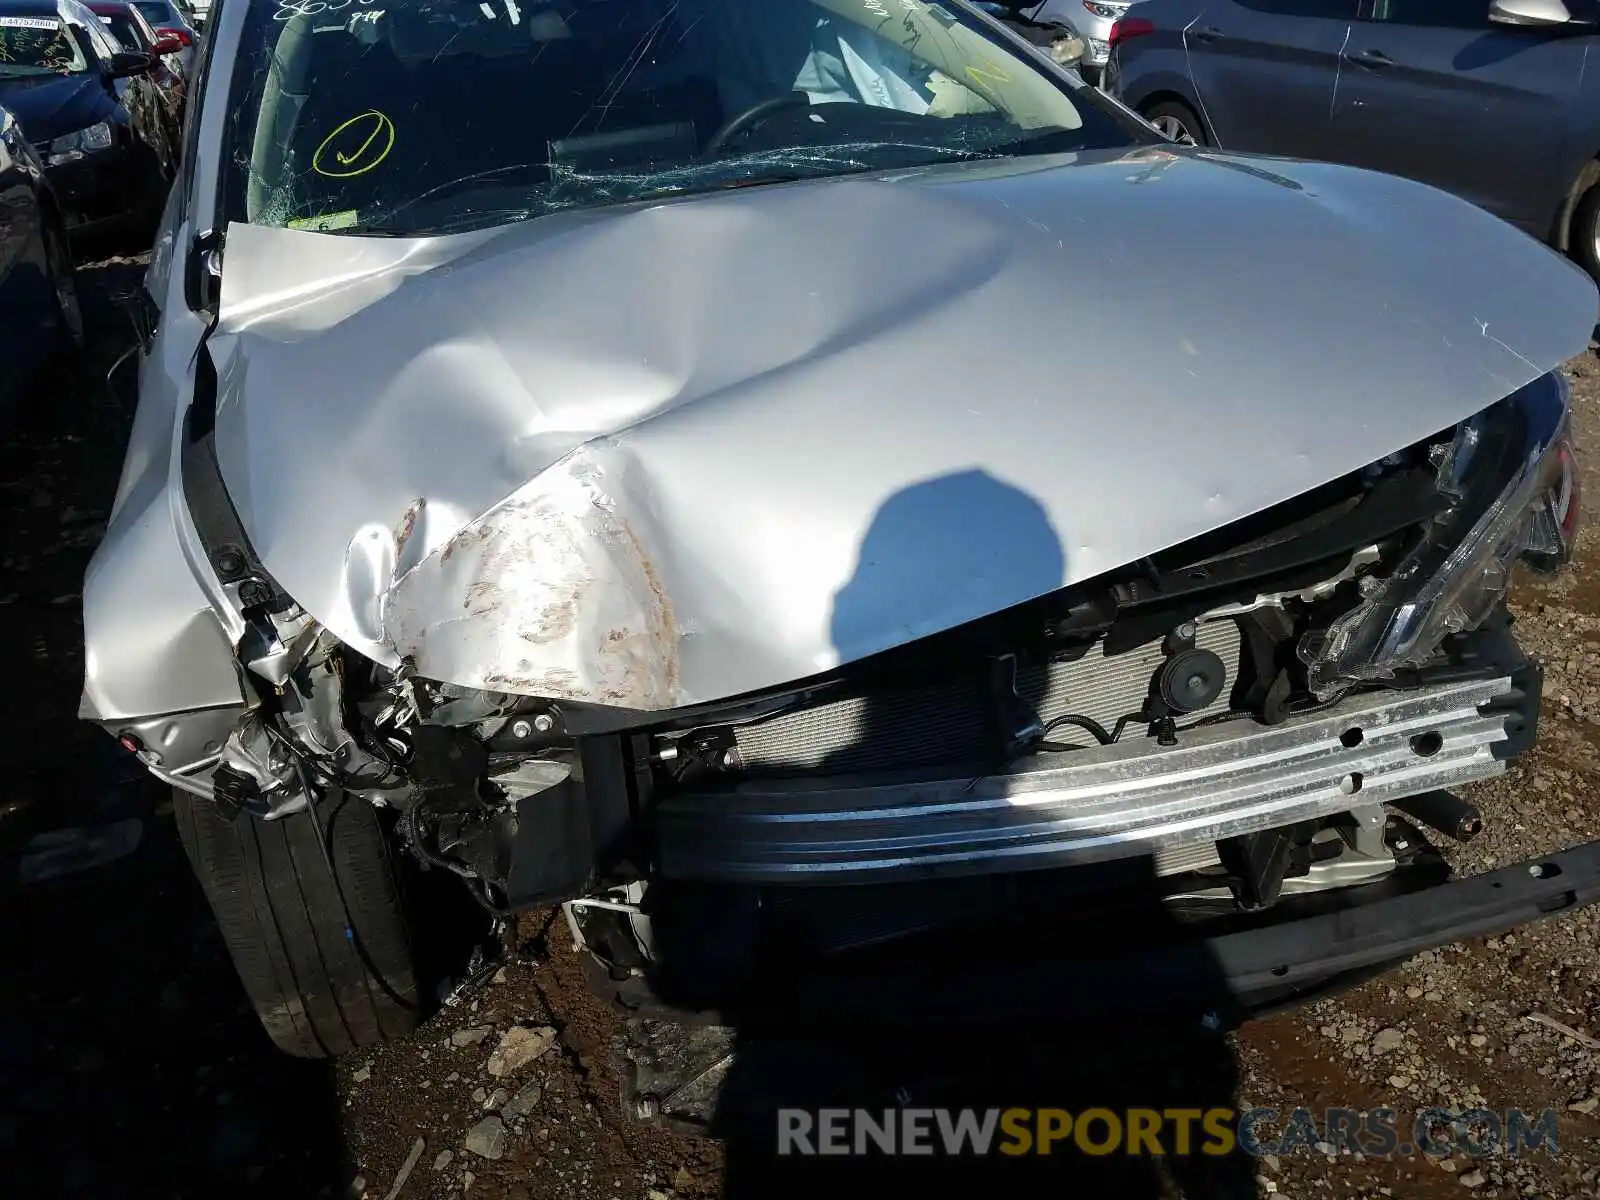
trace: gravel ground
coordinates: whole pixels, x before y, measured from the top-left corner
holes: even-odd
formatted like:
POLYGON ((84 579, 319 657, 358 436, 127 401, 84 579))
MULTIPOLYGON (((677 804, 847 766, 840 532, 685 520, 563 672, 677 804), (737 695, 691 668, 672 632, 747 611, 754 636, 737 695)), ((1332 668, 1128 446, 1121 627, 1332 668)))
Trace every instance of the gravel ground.
MULTIPOLYGON (((757 1151, 624 1121, 610 1052, 617 1020, 585 991, 563 925, 540 913, 523 918, 504 969, 407 1041, 332 1067, 291 1061, 273 1052, 248 1012, 200 896, 183 867, 167 804, 102 736, 74 721, 82 665, 77 602, 83 567, 98 537, 116 480, 128 417, 96 382, 131 336, 115 302, 136 286, 140 263, 112 260, 82 272, 94 341, 88 361, 43 381, 0 454, 0 495, 7 533, 0 573, 0 648, 12 687, 21 765, 0 794, 7 985, 0 997, 0 1191, 13 1195, 253 1195, 423 1197, 649 1198, 910 1188, 913 1175, 770 1163, 757 1151), (52 837, 103 853, 101 866, 38 880, 34 876, 52 837)), ((1000 1081, 991 1103, 1397 1107, 1560 1109, 1559 1156, 1378 1160, 1308 1149, 1277 1159, 1155 1163, 1073 1159, 926 1168, 916 1187, 987 1172, 1120 1195, 1345 1197, 1420 1196, 1581 1197, 1600 1192, 1600 909, 1588 909, 1501 937, 1466 942, 1420 957, 1354 990, 1202 1043, 1118 1046, 1115 1065, 1066 1066, 1037 1099, 1003 1090, 1009 1063, 1037 1059, 1041 1047, 994 1030, 927 1046, 929 1056, 976 1053, 1000 1081)), ((1522 642, 1548 665, 1540 748, 1503 778, 1470 790, 1487 817, 1487 832, 1468 845, 1440 847, 1467 874, 1580 843, 1600 824, 1600 657, 1600 487, 1591 487, 1578 567, 1556 583, 1522 582, 1513 601, 1522 642)), ((1600 363, 1588 356, 1571 363, 1579 446, 1600 455, 1600 363)))

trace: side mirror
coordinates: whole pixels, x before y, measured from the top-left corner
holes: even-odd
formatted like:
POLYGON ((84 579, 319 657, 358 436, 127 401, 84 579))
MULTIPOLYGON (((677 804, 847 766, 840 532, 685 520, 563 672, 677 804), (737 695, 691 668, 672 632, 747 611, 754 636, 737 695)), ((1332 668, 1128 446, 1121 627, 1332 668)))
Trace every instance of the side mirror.
POLYGON ((1563 0, 1491 0, 1488 11, 1488 19, 1492 22, 1506 25, 1525 26, 1556 26, 1575 23, 1563 0))
POLYGON ((160 57, 180 53, 184 48, 183 44, 176 36, 162 35, 150 46, 150 52, 154 55, 160 57))
POLYGON ((108 74, 111 79, 126 78, 146 74, 154 68, 156 60, 150 55, 145 53, 128 51, 115 53, 110 61, 108 74))

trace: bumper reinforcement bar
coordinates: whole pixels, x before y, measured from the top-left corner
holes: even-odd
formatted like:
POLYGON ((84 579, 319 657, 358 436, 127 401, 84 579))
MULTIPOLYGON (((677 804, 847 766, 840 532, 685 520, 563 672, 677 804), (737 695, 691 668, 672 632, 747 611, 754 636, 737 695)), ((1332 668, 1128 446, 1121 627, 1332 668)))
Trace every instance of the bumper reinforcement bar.
POLYGON ((1353 697, 1333 708, 1270 726, 1234 722, 1190 731, 1172 748, 1141 737, 1090 750, 1043 755, 1001 774, 952 778, 843 776, 749 780, 728 789, 663 799, 655 817, 660 870, 668 878, 757 883, 875 882, 901 878, 1005 872, 1149 856, 1160 862, 1174 851, 1492 776, 1503 771, 1505 754, 1538 699, 1510 675, 1353 697))

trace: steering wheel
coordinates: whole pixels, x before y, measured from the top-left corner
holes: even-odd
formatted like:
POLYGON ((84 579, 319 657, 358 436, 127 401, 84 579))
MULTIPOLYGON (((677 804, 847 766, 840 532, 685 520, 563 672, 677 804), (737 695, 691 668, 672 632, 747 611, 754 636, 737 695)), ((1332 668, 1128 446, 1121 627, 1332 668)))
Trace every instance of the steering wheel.
POLYGON ((806 92, 793 92, 759 102, 729 120, 714 133, 707 143, 702 155, 703 159, 709 160, 715 158, 729 141, 780 112, 792 108, 810 107, 810 98, 806 92))

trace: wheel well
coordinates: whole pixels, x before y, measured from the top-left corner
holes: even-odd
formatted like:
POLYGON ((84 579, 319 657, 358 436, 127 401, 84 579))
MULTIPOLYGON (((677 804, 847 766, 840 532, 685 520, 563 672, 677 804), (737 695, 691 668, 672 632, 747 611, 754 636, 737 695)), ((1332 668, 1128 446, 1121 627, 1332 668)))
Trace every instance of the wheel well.
POLYGON ((1194 114, 1209 140, 1215 140, 1205 115, 1198 106, 1187 97, 1173 90, 1158 90, 1142 98, 1135 108, 1142 115, 1146 115, 1154 107, 1162 103, 1175 103, 1194 114))
POLYGON ((1550 241, 1555 248, 1565 254, 1569 251, 1572 218, 1583 195, 1591 188, 1600 183, 1600 155, 1584 164, 1564 199, 1556 218, 1550 241))

